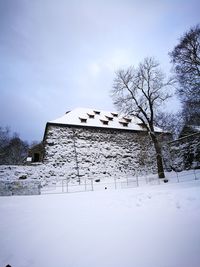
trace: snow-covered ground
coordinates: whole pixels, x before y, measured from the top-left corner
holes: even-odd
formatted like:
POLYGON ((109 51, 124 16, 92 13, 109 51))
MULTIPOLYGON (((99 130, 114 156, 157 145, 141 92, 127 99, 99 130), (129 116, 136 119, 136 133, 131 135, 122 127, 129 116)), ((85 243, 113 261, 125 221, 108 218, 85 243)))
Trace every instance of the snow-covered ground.
MULTIPOLYGON (((93 177, 85 179, 81 178, 79 183, 77 179, 65 179, 57 180, 57 182, 50 182, 45 186, 41 190, 41 194, 67 193, 104 190, 122 189, 147 186, 156 185, 160 185, 164 183, 165 179, 159 179, 157 174, 153 174, 143 173, 143 175, 139 173, 135 173, 135 176, 119 177, 109 177, 98 179, 98 177, 93 177)), ((168 183, 177 183, 196 180, 200 179, 200 169, 194 169, 192 170, 177 172, 172 171, 170 172, 165 172, 165 176, 168 183)))
POLYGON ((0 266, 5 267, 8 263, 13 267, 39 267, 43 266, 54 267, 200 267, 200 180, 194 180, 180 183, 163 184, 154 186, 131 188, 124 190, 106 190, 72 194, 60 194, 33 196, 0 197, 0 266))
MULTIPOLYGON (((32 183, 41 183, 42 188, 41 193, 49 194, 50 193, 54 193, 90 191, 97 191, 107 189, 120 189, 146 186, 163 184, 163 179, 158 179, 158 175, 149 173, 147 170, 139 171, 136 170, 135 172, 125 176, 121 177, 119 173, 119 176, 102 177, 98 177, 98 175, 93 175, 95 176, 85 178, 83 177, 80 178, 80 185, 76 176, 73 178, 69 179, 68 175, 68 171, 67 167, 59 168, 55 168, 50 165, 46 164, 37 164, 39 165, 23 166, 12 166, 0 165, 0 181, 8 182, 19 181, 21 177, 27 178, 21 180, 26 181, 32 183)), ((178 172, 170 171, 172 172, 165 172, 166 178, 168 179, 168 183, 174 183, 187 181, 191 181, 196 179, 200 179, 200 169, 193 169, 193 170, 178 172)))

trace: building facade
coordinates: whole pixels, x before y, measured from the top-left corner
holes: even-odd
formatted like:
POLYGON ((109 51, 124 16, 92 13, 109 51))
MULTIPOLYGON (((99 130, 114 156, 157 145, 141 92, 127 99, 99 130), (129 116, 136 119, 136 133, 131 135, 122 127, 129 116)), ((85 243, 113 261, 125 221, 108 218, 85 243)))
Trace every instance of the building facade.
MULTIPOLYGON (((114 112, 110 112, 88 109, 77 109, 68 112, 62 117, 53 121, 48 122, 46 126, 43 143, 44 143, 44 163, 67 175, 70 178, 80 177, 93 178, 110 177, 110 176, 118 178, 126 176, 133 176, 137 173, 147 172, 155 173, 157 169, 155 151, 149 135, 141 123, 134 117, 126 117, 114 112)), ((168 134, 163 134, 162 129, 156 128, 157 134, 162 138, 168 134)))

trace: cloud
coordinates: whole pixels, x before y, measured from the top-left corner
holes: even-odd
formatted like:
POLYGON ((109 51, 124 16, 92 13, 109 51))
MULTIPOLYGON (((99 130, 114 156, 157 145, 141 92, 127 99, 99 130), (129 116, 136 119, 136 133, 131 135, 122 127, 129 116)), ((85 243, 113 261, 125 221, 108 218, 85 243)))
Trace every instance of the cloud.
POLYGON ((137 64, 147 56, 155 56, 163 65, 167 72, 169 64, 168 52, 175 44, 182 33, 193 24, 197 23, 199 19, 199 4, 197 0, 185 1, 171 1, 146 0, 140 1, 123 0, 96 1, 88 0, 84 1, 78 0, 71 1, 61 0, 36 0, 32 1, 20 0, 8 0, 0 2, 0 80, 0 107, 1 113, 0 124, 9 125, 20 133, 25 139, 36 139, 42 136, 46 121, 56 118, 69 109, 79 106, 91 106, 106 109, 113 109, 112 101, 109 95, 115 71, 119 68, 137 64), (27 122, 28 118, 32 118, 32 125, 27 122))
POLYGON ((88 66, 88 69, 89 75, 93 76, 91 77, 96 77, 100 74, 101 70, 101 68, 100 64, 93 62, 94 63, 90 63, 88 66))

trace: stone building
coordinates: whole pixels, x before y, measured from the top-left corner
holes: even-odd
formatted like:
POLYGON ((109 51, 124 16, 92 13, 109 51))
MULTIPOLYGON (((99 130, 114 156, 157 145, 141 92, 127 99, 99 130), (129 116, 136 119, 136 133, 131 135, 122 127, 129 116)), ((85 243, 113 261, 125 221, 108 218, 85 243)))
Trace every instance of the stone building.
POLYGON ((44 149, 43 142, 40 143, 35 145, 29 149, 28 154, 28 158, 30 158, 30 161, 33 163, 41 162, 43 159, 44 149))
MULTIPOLYGON (((44 146, 44 157, 43 162, 49 166, 53 166, 55 170, 65 173, 69 177, 88 177, 116 177, 133 176, 136 172, 156 172, 156 161, 154 148, 150 138, 147 132, 139 120, 134 117, 123 116, 115 112, 108 112, 100 110, 90 109, 78 108, 67 113, 63 116, 47 123, 43 140, 44 146)), ((155 129, 160 138, 168 136, 168 133, 164 134, 160 128, 155 129)))

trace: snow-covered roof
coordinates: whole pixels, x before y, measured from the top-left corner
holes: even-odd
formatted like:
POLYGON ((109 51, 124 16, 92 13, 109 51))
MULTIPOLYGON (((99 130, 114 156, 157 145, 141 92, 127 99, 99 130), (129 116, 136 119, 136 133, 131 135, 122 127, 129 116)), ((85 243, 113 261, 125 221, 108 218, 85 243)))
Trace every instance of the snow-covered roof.
MULTIPOLYGON (((105 111, 96 109, 84 108, 77 108, 65 114, 65 115, 57 119, 48 122, 48 123, 55 124, 71 125, 78 126, 108 128, 139 131, 146 131, 146 129, 142 126, 141 121, 137 118, 133 116, 127 116, 113 112, 105 111)), ((161 128, 155 127, 155 131, 160 132, 162 132, 161 128)))

